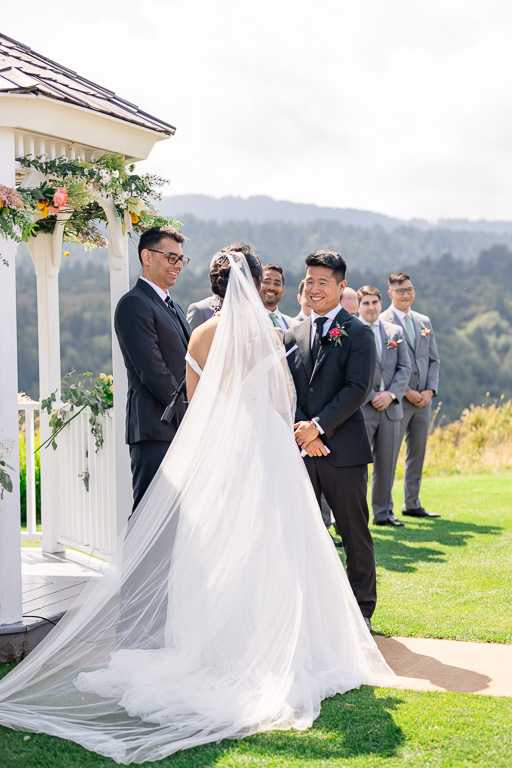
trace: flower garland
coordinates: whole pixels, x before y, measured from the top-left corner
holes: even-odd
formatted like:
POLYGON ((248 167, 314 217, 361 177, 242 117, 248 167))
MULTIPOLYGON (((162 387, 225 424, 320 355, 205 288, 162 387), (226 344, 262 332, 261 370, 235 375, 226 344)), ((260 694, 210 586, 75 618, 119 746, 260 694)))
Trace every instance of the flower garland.
POLYGON ((131 231, 140 233, 153 226, 164 226, 179 227, 180 223, 172 218, 160 216, 152 201, 161 199, 160 189, 167 181, 152 174, 139 175, 134 173, 134 165, 126 166, 124 158, 121 154, 105 154, 94 163, 60 157, 54 160, 46 160, 43 156, 33 157, 29 155, 16 158, 21 166, 38 171, 45 177, 38 187, 23 187, 11 188, 0 184, 0 234, 17 242, 25 241, 41 232, 53 233, 58 213, 63 209, 70 215, 65 224, 63 237, 64 241, 85 244, 86 250, 106 246, 107 242, 95 222, 106 222, 106 214, 96 198, 100 197, 110 197, 122 221, 123 234, 131 231))

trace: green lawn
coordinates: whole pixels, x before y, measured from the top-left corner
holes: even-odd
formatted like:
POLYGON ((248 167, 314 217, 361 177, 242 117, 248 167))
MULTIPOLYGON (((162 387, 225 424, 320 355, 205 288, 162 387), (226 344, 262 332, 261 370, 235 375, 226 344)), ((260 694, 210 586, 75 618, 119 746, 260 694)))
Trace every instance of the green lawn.
MULTIPOLYGON (((512 642, 512 593, 510 574, 512 543, 512 472, 491 475, 456 475, 424 478, 422 500, 427 509, 440 512, 442 519, 420 520, 405 518, 406 526, 399 529, 372 527, 378 564, 379 602, 373 622, 375 631, 387 634, 502 642, 512 642)), ((159 762, 144 765, 162 768, 284 768, 385 768, 508 768, 512 767, 512 698, 497 698, 467 694, 450 694, 365 688, 324 702, 321 715, 310 731, 262 734, 239 742, 225 742, 183 752, 159 762)), ((55 737, 23 734, 0 728, 0 768, 111 768, 116 764, 55 737)), ((396 510, 402 507, 401 483, 397 482, 394 495, 396 510)), ((8 670, 7 665, 0 665, 0 676, 8 670)))
MULTIPOLYGON (((310 730, 304 732, 288 731, 257 735, 242 741, 208 745, 176 754, 162 761, 144 765, 162 768, 285 768, 398 768, 448 768, 475 766, 482 768, 510 768, 512 761, 512 699, 458 694, 427 693, 364 688, 324 702, 321 715, 310 730)), ((2 768, 113 768, 116 764, 111 760, 86 751, 77 745, 44 735, 29 735, 0 728, 0 764, 2 768)))
POLYGON ((375 631, 387 634, 512 643, 512 472, 493 475, 457 475, 424 478, 421 500, 427 509, 439 512, 443 518, 426 520, 401 517, 400 512, 403 496, 401 482, 395 484, 394 497, 396 515, 406 523, 404 528, 372 526, 378 570, 378 605, 373 621, 375 631))

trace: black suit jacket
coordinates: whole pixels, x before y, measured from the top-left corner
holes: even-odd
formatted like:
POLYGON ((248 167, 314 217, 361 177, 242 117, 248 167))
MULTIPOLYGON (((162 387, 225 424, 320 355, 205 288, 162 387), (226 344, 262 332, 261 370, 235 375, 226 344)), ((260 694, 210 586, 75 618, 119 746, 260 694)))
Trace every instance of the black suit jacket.
POLYGON ((285 346, 289 351, 296 343, 298 348, 287 357, 297 392, 296 421, 317 418, 325 434, 320 437, 331 452, 325 459, 335 466, 351 466, 363 464, 373 461, 361 406, 365 401, 372 386, 376 352, 372 330, 342 308, 331 325, 330 331, 340 325, 349 336, 342 336, 340 345, 329 339, 329 331, 324 337, 314 367, 311 355, 311 324, 309 320, 298 324, 287 330, 284 335, 285 346))
POLYGON ((161 423, 161 417, 185 372, 185 358, 190 332, 182 307, 175 305, 179 318, 171 312, 153 288, 140 278, 134 287, 120 299, 115 312, 114 324, 126 367, 128 379, 128 392, 126 422, 126 442, 130 444, 145 440, 158 440, 171 442, 186 408, 180 399, 173 421, 168 425, 161 423))

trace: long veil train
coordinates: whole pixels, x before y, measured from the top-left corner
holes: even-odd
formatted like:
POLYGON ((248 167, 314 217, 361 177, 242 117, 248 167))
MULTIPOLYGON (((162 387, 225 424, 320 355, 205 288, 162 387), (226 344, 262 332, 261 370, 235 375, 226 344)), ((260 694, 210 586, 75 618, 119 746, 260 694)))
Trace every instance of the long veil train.
POLYGON ((48 637, 0 684, 0 723, 15 729, 54 734, 125 764, 156 760, 187 747, 272 729, 307 728, 319 714, 321 699, 363 684, 390 685, 396 681, 367 631, 338 556, 323 525, 314 495, 293 437, 294 390, 284 358, 243 259, 231 259, 231 272, 227 294, 208 360, 188 412, 158 472, 119 543, 119 568, 90 584, 48 637))

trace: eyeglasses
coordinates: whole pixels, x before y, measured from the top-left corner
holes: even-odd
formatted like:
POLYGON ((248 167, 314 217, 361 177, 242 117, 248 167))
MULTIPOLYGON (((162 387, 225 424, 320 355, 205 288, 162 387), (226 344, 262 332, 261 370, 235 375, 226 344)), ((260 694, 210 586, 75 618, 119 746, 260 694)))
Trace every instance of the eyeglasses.
POLYGON ((394 289, 390 289, 394 292, 399 296, 403 296, 407 294, 411 294, 411 295, 415 293, 415 289, 412 285, 411 287, 394 289))
POLYGON ((182 255, 177 257, 175 254, 163 252, 159 250, 155 249, 147 249, 153 252, 158 253, 165 256, 167 260, 170 265, 174 265, 178 263, 178 260, 182 262, 183 267, 186 267, 190 261, 190 258, 182 255))

